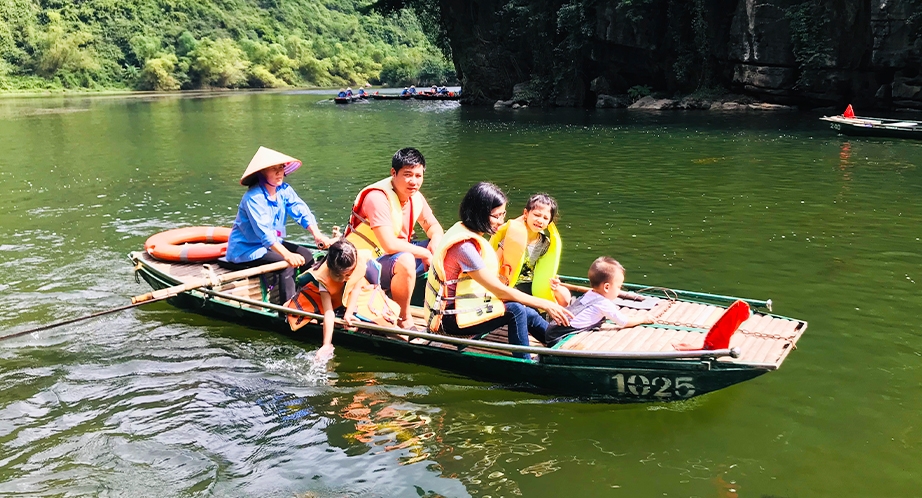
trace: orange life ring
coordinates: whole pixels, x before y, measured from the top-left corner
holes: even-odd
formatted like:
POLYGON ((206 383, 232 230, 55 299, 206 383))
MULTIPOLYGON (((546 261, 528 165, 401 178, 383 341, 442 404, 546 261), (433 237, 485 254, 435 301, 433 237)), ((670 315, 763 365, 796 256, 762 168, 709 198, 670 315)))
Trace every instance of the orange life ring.
POLYGON ((226 227, 187 227, 160 232, 148 238, 145 244, 145 251, 154 258, 165 261, 186 262, 199 262, 215 260, 226 254, 229 237, 231 229, 226 227))

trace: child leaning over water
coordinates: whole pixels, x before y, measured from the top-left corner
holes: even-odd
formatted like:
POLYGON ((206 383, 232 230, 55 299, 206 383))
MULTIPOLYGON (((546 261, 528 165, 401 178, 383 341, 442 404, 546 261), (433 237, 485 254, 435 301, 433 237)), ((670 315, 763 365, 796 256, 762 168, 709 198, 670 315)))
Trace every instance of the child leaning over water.
POLYGON ((531 196, 528 200, 522 216, 511 220, 501 227, 491 239, 491 244, 496 250, 500 265, 499 277, 504 283, 521 291, 544 299, 553 300, 563 306, 568 305, 571 297, 569 291, 561 285, 557 275, 561 251, 561 240, 555 224, 558 208, 556 200, 547 194, 538 193, 531 196))
POLYGON ((574 301, 567 309, 575 315, 570 320, 569 326, 557 325, 554 321, 550 322, 545 332, 545 337, 542 341, 550 347, 557 343, 561 338, 571 333, 589 330, 599 327, 607 318, 624 328, 655 322, 648 313, 632 318, 626 317, 613 302, 618 296, 624 280, 624 268, 619 262, 610 257, 604 256, 596 259, 589 268, 588 276, 592 289, 574 301))
MULTIPOLYGON (((352 243, 344 239, 340 239, 329 247, 327 254, 322 260, 298 279, 298 283, 304 285, 297 297, 288 302, 285 306, 323 315, 323 344, 316 356, 321 359, 331 357, 334 350, 332 339, 337 310, 345 306, 345 316, 351 318, 357 307, 360 288, 365 280, 367 259, 360 254, 352 243)), ((312 321, 304 317, 289 315, 288 320, 293 331, 312 321)))

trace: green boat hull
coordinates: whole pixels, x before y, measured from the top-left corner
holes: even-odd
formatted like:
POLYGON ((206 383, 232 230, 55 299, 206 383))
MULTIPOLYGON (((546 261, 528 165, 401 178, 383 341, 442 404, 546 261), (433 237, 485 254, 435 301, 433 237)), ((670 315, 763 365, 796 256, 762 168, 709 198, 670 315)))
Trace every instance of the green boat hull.
MULTIPOLYGON (((709 359, 693 360, 673 360, 580 358, 544 356, 536 363, 505 356, 500 356, 462 350, 439 348, 392 339, 385 336, 337 329, 335 339, 337 346, 366 351, 396 359, 433 367, 475 379, 498 384, 506 388, 605 402, 649 402, 682 400, 719 390, 764 374, 768 369, 709 359)), ((308 325, 294 332, 275 312, 252 309, 223 301, 209 299, 207 294, 196 290, 168 299, 171 305, 200 314, 259 329, 282 334, 300 340, 317 343, 321 335, 319 325, 308 325)), ((136 272, 155 290, 173 286, 180 282, 142 264, 136 272)))

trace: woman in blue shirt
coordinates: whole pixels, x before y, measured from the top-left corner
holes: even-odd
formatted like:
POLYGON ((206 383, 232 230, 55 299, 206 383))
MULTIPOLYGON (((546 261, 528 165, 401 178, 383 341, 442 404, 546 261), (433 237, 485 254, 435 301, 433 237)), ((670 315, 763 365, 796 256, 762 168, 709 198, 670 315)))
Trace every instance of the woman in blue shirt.
POLYGON ((319 248, 325 248, 332 241, 320 232, 315 219, 307 205, 283 179, 302 165, 299 160, 261 146, 249 164, 240 181, 242 185, 249 187, 240 202, 237 215, 229 238, 226 258, 228 262, 247 267, 257 266, 282 261, 288 262, 290 266, 279 273, 280 279, 280 304, 295 296, 294 268, 298 267, 303 272, 310 268, 314 261, 311 251, 306 248, 284 240, 286 233, 285 223, 288 217, 311 232, 319 248))

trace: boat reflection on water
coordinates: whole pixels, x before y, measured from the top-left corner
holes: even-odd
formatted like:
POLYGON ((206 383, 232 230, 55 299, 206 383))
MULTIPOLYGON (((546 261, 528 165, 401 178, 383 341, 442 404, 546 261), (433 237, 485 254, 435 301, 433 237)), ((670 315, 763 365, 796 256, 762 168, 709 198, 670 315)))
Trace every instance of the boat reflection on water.
POLYGON ((364 380, 364 384, 350 394, 334 397, 329 404, 342 419, 326 428, 331 444, 336 445, 338 439, 345 444, 344 450, 351 455, 403 450, 396 458, 399 465, 407 465, 431 459, 435 451, 431 446, 437 443, 432 421, 441 422, 441 413, 429 414, 426 408, 409 402, 392 394, 379 385, 379 381, 370 374, 364 380))

